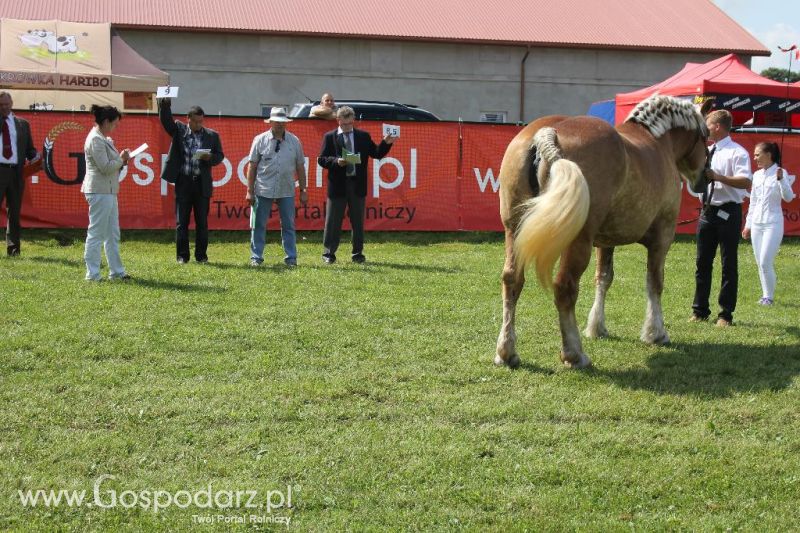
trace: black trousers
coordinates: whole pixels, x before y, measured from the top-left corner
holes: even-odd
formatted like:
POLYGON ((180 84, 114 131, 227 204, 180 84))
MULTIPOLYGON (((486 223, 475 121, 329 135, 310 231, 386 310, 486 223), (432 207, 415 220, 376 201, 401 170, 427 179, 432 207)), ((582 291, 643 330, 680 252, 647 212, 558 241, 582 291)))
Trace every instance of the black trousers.
POLYGON ((325 224, 323 237, 324 255, 335 255, 340 243, 342 224, 346 208, 352 229, 352 256, 363 254, 364 236, 364 224, 366 199, 357 195, 355 191, 355 180, 348 179, 346 183, 346 197, 327 198, 325 224))
POLYGON ((195 260, 200 261, 207 260, 208 236, 208 216, 210 205, 210 198, 203 196, 200 180, 193 180, 190 195, 176 197, 176 250, 177 258, 181 258, 186 261, 190 260, 189 239, 189 228, 190 216, 193 210, 196 230, 195 253, 195 260))
POLYGON ((5 201, 7 212, 7 222, 6 235, 7 253, 10 255, 15 255, 20 253, 21 235, 21 222, 20 224, 22 198, 23 194, 24 180, 19 178, 17 172, 17 168, 0 167, 0 205, 5 201))
POLYGON ((720 308, 719 317, 731 321, 736 307, 738 288, 738 246, 740 237, 742 218, 742 205, 732 202, 717 206, 710 206, 700 218, 697 230, 697 253, 695 278, 696 288, 692 308, 695 315, 704 318, 710 316, 709 299, 712 281, 713 266, 718 246, 721 254, 722 280, 718 301, 720 308))

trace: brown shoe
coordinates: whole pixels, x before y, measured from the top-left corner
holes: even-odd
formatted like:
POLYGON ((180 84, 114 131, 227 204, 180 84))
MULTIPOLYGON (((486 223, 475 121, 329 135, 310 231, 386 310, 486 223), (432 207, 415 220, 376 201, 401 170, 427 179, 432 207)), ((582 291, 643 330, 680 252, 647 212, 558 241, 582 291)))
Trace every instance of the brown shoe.
POLYGON ((708 317, 702 317, 695 314, 691 314, 693 315, 689 318, 688 322, 692 323, 699 322, 704 322, 708 321, 708 317))
POLYGON ((724 318, 720 317, 716 322, 715 325, 718 327, 724 328, 725 327, 729 327, 733 325, 732 321, 730 321, 724 318))

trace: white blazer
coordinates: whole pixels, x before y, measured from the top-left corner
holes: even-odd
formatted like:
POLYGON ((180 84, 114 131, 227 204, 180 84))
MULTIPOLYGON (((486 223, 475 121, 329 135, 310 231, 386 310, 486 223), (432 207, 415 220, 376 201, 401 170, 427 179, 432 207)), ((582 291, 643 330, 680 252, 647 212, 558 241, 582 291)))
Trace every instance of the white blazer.
POLYGON ((95 126, 87 136, 84 146, 86 165, 86 173, 81 188, 81 192, 90 193, 117 194, 119 189, 119 172, 123 165, 122 161, 112 139, 103 136, 95 126))
POLYGON ((781 206, 781 201, 789 202, 796 197, 791 187, 796 177, 789 175, 784 168, 782 180, 777 180, 777 164, 773 164, 770 168, 757 170, 753 175, 752 188, 750 194, 750 203, 746 220, 745 227, 749 229, 755 224, 783 224, 783 214, 781 206))

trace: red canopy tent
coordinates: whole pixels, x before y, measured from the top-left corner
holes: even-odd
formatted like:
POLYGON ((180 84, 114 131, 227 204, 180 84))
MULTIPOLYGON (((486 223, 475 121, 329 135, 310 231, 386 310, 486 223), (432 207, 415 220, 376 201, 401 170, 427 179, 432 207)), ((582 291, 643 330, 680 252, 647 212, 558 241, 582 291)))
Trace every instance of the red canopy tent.
POLYGON ((704 64, 687 63, 683 69, 671 77, 653 86, 628 93, 616 95, 616 107, 615 120, 617 124, 622 123, 635 106, 640 102, 655 93, 666 95, 688 97, 699 103, 711 98, 715 100, 715 109, 726 109, 734 113, 734 124, 741 124, 755 117, 757 124, 782 125, 785 113, 792 115, 792 124, 800 127, 800 84, 786 84, 760 76, 741 63, 736 55, 730 54, 704 64))
MULTIPOLYGON (((790 84, 775 81, 758 75, 742 64, 735 55, 731 54, 704 64, 687 63, 682 70, 665 80, 652 86, 628 93, 615 95, 615 124, 621 124, 637 104, 655 93, 691 99, 697 104, 709 99, 714 99, 716 109, 728 109, 734 116, 734 125, 751 124, 760 128, 756 131, 734 133, 735 140, 751 153, 757 143, 763 141, 781 142, 783 165, 792 174, 797 174, 800 169, 800 135, 781 133, 780 127, 791 124, 792 128, 800 128, 800 83, 790 84), (762 130, 760 126, 770 126, 762 130)), ((785 235, 800 235, 800 198, 785 205, 785 235)), ((698 200, 684 191, 679 219, 690 220, 696 216, 698 200)), ((678 226, 678 233, 694 232, 694 226, 678 226)), ((798 193, 798 184, 793 189, 798 193)))

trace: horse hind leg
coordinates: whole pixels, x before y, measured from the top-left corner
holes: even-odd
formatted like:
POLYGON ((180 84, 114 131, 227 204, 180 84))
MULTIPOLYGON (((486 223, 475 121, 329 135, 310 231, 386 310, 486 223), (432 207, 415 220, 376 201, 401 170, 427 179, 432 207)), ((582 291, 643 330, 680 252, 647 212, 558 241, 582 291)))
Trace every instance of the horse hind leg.
POLYGON ((519 367, 520 359, 516 351, 515 315, 516 305, 525 282, 524 271, 517 269, 513 249, 513 233, 510 229, 506 229, 505 238, 505 262, 502 277, 503 321, 498 339, 494 363, 499 366, 507 365, 512 368, 519 367))
POLYGON ((608 336, 608 331, 605 324, 605 300, 607 292, 611 285, 614 277, 613 262, 614 247, 605 248, 597 247, 596 252, 595 298, 588 317, 587 325, 584 331, 584 335, 589 338, 604 338, 608 336))
POLYGON ((668 344, 670 340, 664 324, 663 312, 661 302, 664 279, 664 268, 666 256, 669 246, 669 242, 665 243, 660 242, 648 244, 647 277, 647 304, 645 318, 640 337, 642 341, 651 344, 668 344))
POLYGON ((578 297, 579 281, 589 262, 592 247, 590 241, 579 236, 562 255, 560 267, 554 285, 555 304, 559 314, 559 321, 562 337, 561 361, 567 366, 574 369, 579 369, 591 366, 591 360, 583 351, 581 340, 575 314, 575 305, 578 297))

